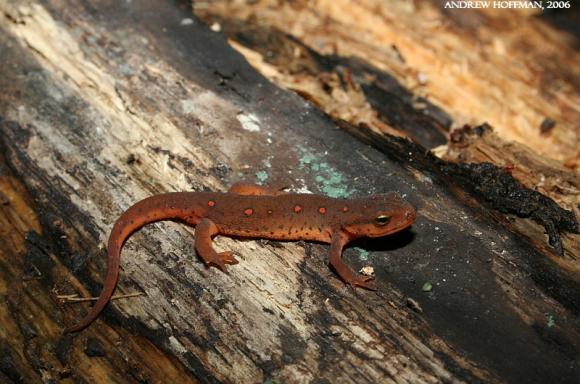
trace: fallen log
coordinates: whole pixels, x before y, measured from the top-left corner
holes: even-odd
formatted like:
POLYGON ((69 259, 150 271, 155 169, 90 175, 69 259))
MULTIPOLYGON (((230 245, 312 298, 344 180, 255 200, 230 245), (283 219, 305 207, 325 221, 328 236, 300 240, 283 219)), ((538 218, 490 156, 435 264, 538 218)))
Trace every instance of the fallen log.
POLYGON ((1 202, 0 272, 2 276, 0 377, 10 382, 33 382, 57 380, 116 382, 338 382, 397 382, 472 381, 571 382, 578 377, 578 272, 570 263, 566 269, 547 244, 532 244, 506 228, 505 217, 463 190, 423 148, 405 139, 353 129, 354 124, 338 124, 292 92, 282 91, 259 74, 216 33, 172 3, 148 0, 128 3, 0 2, 0 62, 1 202), (223 190, 239 179, 342 197, 363 196, 395 189, 419 210, 413 230, 385 238, 360 242, 344 256, 353 268, 374 267, 377 292, 347 288, 327 267, 327 245, 216 238, 218 248, 234 250, 241 260, 227 275, 206 267, 195 257, 190 229, 174 223, 152 224, 134 235, 124 247, 117 295, 97 321, 80 334, 62 335, 64 327, 75 323, 91 306, 70 299, 99 294, 106 270, 104 245, 115 219, 134 202, 159 192, 223 190))

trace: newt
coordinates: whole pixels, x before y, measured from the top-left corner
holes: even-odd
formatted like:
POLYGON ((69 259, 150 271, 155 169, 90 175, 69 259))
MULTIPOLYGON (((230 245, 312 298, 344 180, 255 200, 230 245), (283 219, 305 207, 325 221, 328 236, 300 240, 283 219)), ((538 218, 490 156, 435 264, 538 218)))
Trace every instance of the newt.
POLYGON ((359 199, 336 199, 321 195, 287 193, 267 187, 246 183, 235 183, 227 193, 203 192, 178 192, 155 195, 139 201, 125 211, 114 224, 108 243, 108 262, 106 279, 101 293, 92 309, 78 324, 65 329, 65 333, 81 331, 95 320, 109 301, 116 287, 119 274, 120 256, 123 245, 130 235, 147 224, 165 220, 178 221, 195 227, 194 249, 207 267, 216 267, 227 274, 227 265, 233 265, 238 263, 232 251, 218 252, 213 248, 212 240, 216 235, 279 240, 306 240, 330 243, 329 264, 345 283, 371 290, 375 289, 370 277, 354 273, 342 260, 343 247, 352 240, 363 237, 380 237, 400 231, 410 226, 417 217, 414 208, 395 193, 381 194, 359 199))

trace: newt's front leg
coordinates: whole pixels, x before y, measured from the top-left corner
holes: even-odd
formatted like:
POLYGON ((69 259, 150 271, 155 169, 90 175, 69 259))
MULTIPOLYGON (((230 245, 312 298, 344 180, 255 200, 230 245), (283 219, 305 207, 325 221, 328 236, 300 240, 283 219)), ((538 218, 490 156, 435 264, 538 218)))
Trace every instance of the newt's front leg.
POLYGON ((217 267, 225 273, 227 273, 226 264, 234 265, 238 263, 234 256, 234 253, 230 251, 220 252, 221 253, 216 252, 213 246, 212 238, 220 232, 214 222, 204 217, 195 227, 195 248, 197 253, 206 265, 217 267))
POLYGON ((264 196, 276 196, 284 193, 281 188, 278 189, 266 186, 259 185, 251 183, 243 182, 237 182, 232 185, 228 191, 230 193, 241 195, 264 196))
POLYGON ((329 261, 330 265, 345 283, 349 284, 354 287, 358 286, 364 288, 371 290, 376 290, 375 286, 371 281, 373 277, 360 275, 355 273, 343 262, 342 258, 343 248, 350 241, 347 235, 339 231, 332 233, 329 261))

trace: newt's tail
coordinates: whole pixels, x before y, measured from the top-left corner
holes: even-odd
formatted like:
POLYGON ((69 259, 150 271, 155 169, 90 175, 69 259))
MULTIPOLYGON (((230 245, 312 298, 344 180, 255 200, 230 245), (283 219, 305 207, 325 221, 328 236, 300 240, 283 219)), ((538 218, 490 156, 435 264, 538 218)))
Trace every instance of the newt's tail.
POLYGON ((119 274, 120 254, 124 243, 129 237, 133 233, 145 225, 156 221, 176 219, 181 211, 172 203, 179 201, 178 195, 182 193, 168 193, 149 197, 136 203, 121 215, 114 225, 109 238, 108 247, 108 255, 107 276, 102 290, 95 304, 88 314, 76 325, 66 328, 63 332, 68 333, 80 331, 84 329, 94 321, 109 301, 116 287, 119 274))

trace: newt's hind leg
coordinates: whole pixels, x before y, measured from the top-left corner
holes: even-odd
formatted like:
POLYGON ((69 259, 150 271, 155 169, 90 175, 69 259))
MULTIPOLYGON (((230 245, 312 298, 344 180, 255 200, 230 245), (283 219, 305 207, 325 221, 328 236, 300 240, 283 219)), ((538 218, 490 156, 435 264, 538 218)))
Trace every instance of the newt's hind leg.
POLYGON ((238 263, 234 256, 234 253, 230 251, 220 252, 221 253, 216 252, 213 246, 212 238, 220 232, 214 222, 204 217, 196 226, 195 231, 195 248, 198 255, 207 266, 213 266, 218 268, 225 273, 227 273, 226 264, 234 265, 238 263))
POLYGON ((244 182, 237 182, 232 185, 228 191, 230 193, 241 195, 266 196, 273 196, 283 194, 284 192, 280 191, 284 188, 278 189, 268 187, 250 183, 244 182))
POLYGON ((360 287, 371 290, 376 290, 375 286, 371 281, 372 277, 360 275, 354 272, 346 265, 342 259, 343 248, 347 244, 349 240, 347 236, 339 232, 334 232, 332 236, 329 261, 330 265, 345 283, 349 284, 353 287, 359 286, 360 287))

